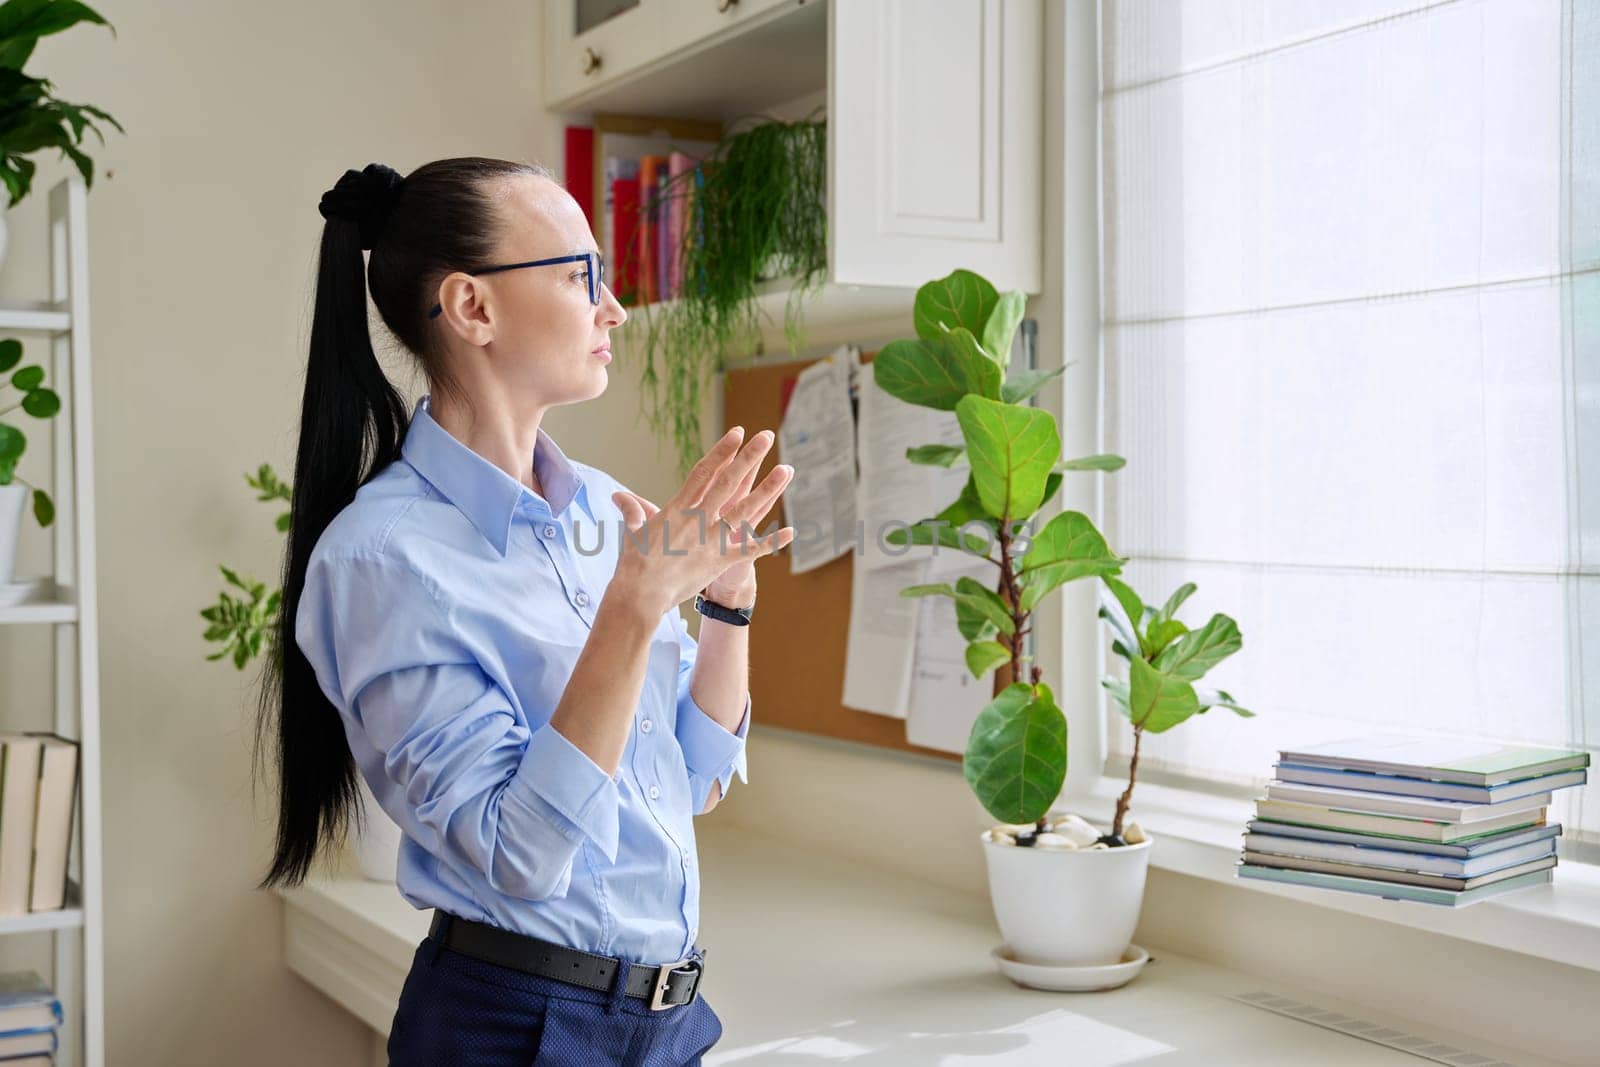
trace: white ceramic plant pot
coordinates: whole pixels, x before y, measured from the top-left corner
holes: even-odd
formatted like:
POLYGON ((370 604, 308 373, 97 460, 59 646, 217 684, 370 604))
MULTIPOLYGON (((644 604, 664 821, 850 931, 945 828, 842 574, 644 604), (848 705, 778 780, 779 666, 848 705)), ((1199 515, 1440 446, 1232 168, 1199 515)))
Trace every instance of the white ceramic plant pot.
MULTIPOLYGON (((1149 837, 1138 844, 1106 849, 1049 849, 997 844, 980 835, 987 861, 991 900, 999 928, 1015 959, 1025 963, 1065 966, 1086 966, 1118 963, 1130 944, 1140 916, 1151 845, 1149 837)), ((1109 827, 1095 826, 1103 834, 1109 827)))
POLYGON ((397 876, 399 847, 403 835, 400 828, 379 805, 363 777, 358 773, 358 787, 366 817, 364 830, 355 834, 354 850, 359 870, 369 880, 394 883, 397 876))
POLYGON ((12 484, 0 487, 0 586, 10 582, 14 577, 16 551, 19 539, 21 522, 30 491, 26 485, 12 484))

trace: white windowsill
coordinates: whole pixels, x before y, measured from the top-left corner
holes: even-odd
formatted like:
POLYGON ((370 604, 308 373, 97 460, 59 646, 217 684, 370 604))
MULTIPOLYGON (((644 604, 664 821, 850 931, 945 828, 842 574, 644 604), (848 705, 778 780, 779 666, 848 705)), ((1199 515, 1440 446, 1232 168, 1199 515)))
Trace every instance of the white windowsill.
MULTIPOLYGON (((1136 785, 1132 816, 1153 836, 1152 866, 1237 887, 1246 892, 1269 893, 1316 905, 1600 972, 1600 866, 1561 859, 1551 884, 1517 891, 1458 909, 1409 901, 1393 901, 1344 892, 1253 881, 1235 876, 1245 824, 1253 815, 1253 803, 1142 782, 1136 785)), ((1075 791, 1064 797, 1061 806, 1074 811, 1110 812, 1127 781, 1104 777, 1088 789, 1075 791)))

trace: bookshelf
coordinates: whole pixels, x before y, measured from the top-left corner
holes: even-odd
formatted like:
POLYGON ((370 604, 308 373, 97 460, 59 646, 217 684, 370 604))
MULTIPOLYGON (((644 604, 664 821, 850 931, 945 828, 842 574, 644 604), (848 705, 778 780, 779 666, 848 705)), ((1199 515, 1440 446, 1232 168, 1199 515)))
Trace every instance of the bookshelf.
MULTIPOLYGON (((79 743, 80 767, 64 909, 0 918, 0 935, 50 932, 54 967, 46 977, 63 1006, 64 1020, 54 1061, 62 1067, 104 1067, 104 986, 100 792, 98 643, 94 511, 86 188, 78 175, 62 179, 49 191, 50 302, 0 304, 0 335, 31 334, 49 339, 50 386, 63 398, 62 410, 52 421, 53 574, 27 601, 0 607, 0 625, 49 625, 53 627, 54 713, 50 729, 79 743)), ((37 723, 7 723, 11 729, 40 729, 37 723)))

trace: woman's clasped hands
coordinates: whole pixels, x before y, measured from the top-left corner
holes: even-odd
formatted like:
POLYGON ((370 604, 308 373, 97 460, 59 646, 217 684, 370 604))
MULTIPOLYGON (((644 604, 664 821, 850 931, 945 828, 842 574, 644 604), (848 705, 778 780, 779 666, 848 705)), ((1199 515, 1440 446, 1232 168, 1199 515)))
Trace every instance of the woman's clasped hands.
POLYGON ((718 584, 728 590, 754 595, 754 561, 791 543, 795 530, 788 525, 761 537, 755 532, 792 479, 793 467, 779 464, 756 487, 755 478, 775 436, 765 429, 745 443, 742 427, 735 426, 722 437, 690 471, 683 486, 660 507, 629 491, 612 493, 626 524, 614 582, 622 579, 636 594, 659 605, 663 614, 693 594, 718 584))

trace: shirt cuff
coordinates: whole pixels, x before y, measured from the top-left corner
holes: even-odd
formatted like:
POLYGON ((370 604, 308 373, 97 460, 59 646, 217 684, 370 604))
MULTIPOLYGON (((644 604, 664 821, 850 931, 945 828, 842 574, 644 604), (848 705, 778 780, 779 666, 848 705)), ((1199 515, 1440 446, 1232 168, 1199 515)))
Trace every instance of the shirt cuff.
POLYGON ((566 819, 570 826, 561 827, 570 839, 587 836, 614 864, 618 847, 620 794, 617 779, 607 775, 589 756, 547 722, 532 733, 518 771, 508 788, 518 791, 519 799, 530 793, 566 819))
POLYGON ((737 732, 731 732, 700 708, 686 684, 679 701, 676 731, 688 770, 699 777, 719 780, 725 796, 734 771, 747 785, 746 764, 746 739, 750 722, 751 699, 748 693, 744 712, 737 732))

